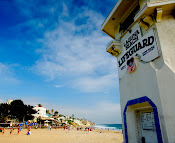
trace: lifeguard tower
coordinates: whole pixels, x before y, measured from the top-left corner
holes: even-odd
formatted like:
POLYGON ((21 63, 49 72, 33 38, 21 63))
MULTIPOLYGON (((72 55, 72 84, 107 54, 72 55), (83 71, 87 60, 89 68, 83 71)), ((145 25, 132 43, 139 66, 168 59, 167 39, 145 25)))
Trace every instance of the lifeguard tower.
POLYGON ((119 80, 120 96, 122 119, 124 142, 127 143, 163 143, 175 143, 175 0, 118 0, 114 7, 102 25, 102 31, 114 39, 107 47, 107 52, 117 58, 119 80))

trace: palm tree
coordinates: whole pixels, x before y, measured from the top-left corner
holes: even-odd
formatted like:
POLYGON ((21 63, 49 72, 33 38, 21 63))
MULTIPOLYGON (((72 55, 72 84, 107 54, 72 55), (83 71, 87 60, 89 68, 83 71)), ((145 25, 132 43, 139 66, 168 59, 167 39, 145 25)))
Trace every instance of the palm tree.
POLYGON ((58 113, 60 112, 56 111, 54 113, 55 116, 59 114, 58 113))
POLYGON ((41 127, 41 117, 38 117, 37 119, 37 123, 40 123, 40 129, 41 127))
POLYGON ((42 107, 42 105, 40 104, 38 104, 38 107, 42 107))
POLYGON ((50 114, 49 110, 46 110, 46 113, 49 114, 50 114))
POLYGON ((74 114, 72 114, 72 118, 74 122, 74 114))
POLYGON ((52 114, 53 116, 54 109, 51 109, 52 114))

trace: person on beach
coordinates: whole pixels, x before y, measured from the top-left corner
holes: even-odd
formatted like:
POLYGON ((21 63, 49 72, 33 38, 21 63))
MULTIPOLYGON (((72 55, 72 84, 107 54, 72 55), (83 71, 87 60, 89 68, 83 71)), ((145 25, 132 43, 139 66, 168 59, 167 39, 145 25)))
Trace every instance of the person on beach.
POLYGON ((27 128, 28 130, 27 135, 31 135, 31 126, 29 124, 27 128))
POLYGON ((5 128, 3 128, 2 132, 3 136, 5 132, 5 128))
POLYGON ((31 135, 31 130, 28 130, 27 135, 31 135))
POLYGON ((28 135, 29 131, 29 125, 27 125, 27 131, 26 135, 28 135))
POLYGON ((27 134, 27 135, 31 135, 31 131, 29 130, 27 134))
POLYGON ((13 127, 11 127, 10 134, 11 135, 13 131, 13 127))
POLYGON ((5 130, 6 129, 1 127, 0 129, 0 133, 1 131, 3 135, 5 131, 5 130))
POLYGON ((0 132, 2 132, 3 128, 2 130, 2 126, 0 129, 0 132))
POLYGON ((21 129, 20 128, 20 123, 18 126, 18 134, 19 134, 21 129))

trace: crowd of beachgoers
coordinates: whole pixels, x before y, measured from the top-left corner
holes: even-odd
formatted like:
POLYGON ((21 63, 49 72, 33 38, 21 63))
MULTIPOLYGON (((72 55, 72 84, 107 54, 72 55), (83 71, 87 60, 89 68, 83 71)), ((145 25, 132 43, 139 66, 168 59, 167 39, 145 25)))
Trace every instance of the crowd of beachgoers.
POLYGON ((35 142, 42 143, 48 142, 51 143, 91 143, 108 143, 106 142, 115 143, 119 143, 123 141, 123 137, 121 133, 116 131, 106 130, 97 129, 92 127, 85 126, 79 127, 81 126, 76 127, 70 126, 58 127, 54 126, 50 126, 42 128, 33 126, 27 126, 27 128, 23 128, 22 126, 18 125, 10 127, 3 128, 5 127, 0 127, 0 140, 1 142, 10 143, 23 143, 25 140, 25 143, 35 142))
MULTIPOLYGON (((65 126, 57 126, 53 125, 55 126, 46 126, 41 129, 48 129, 48 130, 55 129, 62 129, 70 131, 72 129, 79 131, 85 131, 89 132, 95 130, 95 128, 93 127, 82 127, 84 126, 79 127, 65 126)), ((20 133, 23 128, 19 123, 18 125, 14 125, 10 127, 0 127, 0 131, 2 134, 3 135, 5 134, 5 130, 8 134, 8 131, 11 136, 16 129, 17 129, 17 134, 21 134, 20 133)), ((23 127, 27 129, 27 131, 26 135, 31 135, 31 130, 32 128, 35 129, 41 128, 37 125, 35 126, 27 125, 29 126, 23 127)))

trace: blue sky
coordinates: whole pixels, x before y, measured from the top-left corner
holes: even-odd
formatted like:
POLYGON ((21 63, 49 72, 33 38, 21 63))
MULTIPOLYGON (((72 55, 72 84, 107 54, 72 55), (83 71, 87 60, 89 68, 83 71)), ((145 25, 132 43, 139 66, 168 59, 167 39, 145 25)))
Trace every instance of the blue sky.
POLYGON ((97 123, 121 123, 120 110, 119 88, 118 84, 117 65, 116 59, 110 55, 105 51, 107 45, 112 39, 101 31, 101 25, 115 4, 117 0, 95 0, 84 1, 82 0, 23 0, 0 0, 0 15, 1 19, 0 26, 0 91, 0 101, 5 103, 7 99, 22 99, 27 104, 33 105, 41 103, 44 106, 49 109, 55 109, 60 113, 69 115, 73 114, 79 118, 86 118, 97 123))

